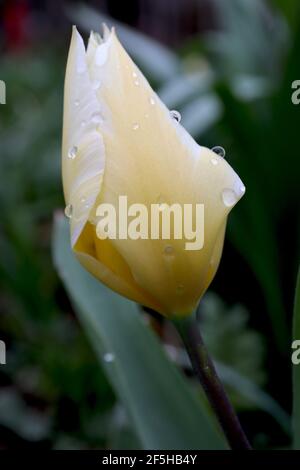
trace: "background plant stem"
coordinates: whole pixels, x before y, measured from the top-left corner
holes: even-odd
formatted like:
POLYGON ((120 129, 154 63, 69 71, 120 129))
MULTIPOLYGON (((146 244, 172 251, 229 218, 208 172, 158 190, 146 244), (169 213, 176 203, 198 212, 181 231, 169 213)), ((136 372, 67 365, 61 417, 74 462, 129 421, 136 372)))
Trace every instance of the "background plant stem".
POLYGON ((191 361, 194 371, 201 383, 209 401, 214 410, 226 437, 230 447, 234 450, 239 449, 243 449, 250 450, 251 448, 247 438, 241 426, 238 418, 229 400, 204 343, 197 323, 194 318, 191 316, 184 318, 176 318, 173 322, 185 346, 191 361))

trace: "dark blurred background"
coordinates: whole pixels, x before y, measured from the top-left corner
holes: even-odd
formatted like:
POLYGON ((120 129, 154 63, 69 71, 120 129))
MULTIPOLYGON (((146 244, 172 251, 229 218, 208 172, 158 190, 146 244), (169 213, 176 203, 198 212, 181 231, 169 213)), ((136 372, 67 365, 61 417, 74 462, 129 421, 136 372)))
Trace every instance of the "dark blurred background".
MULTIPOLYGON (((290 444, 289 415, 291 411, 291 380, 290 345, 294 288, 299 257, 299 144, 300 106, 291 104, 292 82, 300 78, 300 18, 298 1, 228 0, 136 0, 121 2, 116 0, 75 2, 12 0, 0 2, 0 79, 6 82, 6 105, 0 105, 0 204, 1 208, 0 255, 0 339, 5 341, 7 349, 6 365, 0 365, 0 448, 37 446, 47 448, 126 448, 138 446, 122 405, 117 400, 76 318, 63 287, 59 281, 51 260, 51 234, 53 211, 63 207, 60 167, 63 86, 64 74, 72 24, 76 24, 87 39, 90 28, 100 30, 102 21, 115 25, 124 45, 170 109, 178 109, 182 116, 182 123, 200 144, 207 146, 222 145, 226 150, 226 157, 245 183, 248 191, 230 217, 222 262, 216 277, 203 303, 202 328, 214 357, 246 378, 265 394, 263 400, 253 400, 233 387, 227 387, 246 429, 257 449, 284 448, 290 444)), ((162 320, 149 316, 167 350, 181 346, 162 320)), ((191 377, 188 365, 183 366, 185 372, 191 377)))

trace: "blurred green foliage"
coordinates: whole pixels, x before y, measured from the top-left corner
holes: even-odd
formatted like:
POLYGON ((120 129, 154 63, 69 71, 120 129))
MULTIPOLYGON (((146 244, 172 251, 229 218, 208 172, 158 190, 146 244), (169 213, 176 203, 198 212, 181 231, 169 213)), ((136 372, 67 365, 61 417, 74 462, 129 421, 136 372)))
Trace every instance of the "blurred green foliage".
MULTIPOLYGON (((299 365, 295 364, 293 366, 293 431, 293 448, 299 450, 300 448, 300 404, 299 400, 300 382, 300 372, 299 365)), ((293 333, 293 340, 299 341, 300 335, 300 268, 298 272, 296 287, 295 292, 294 310, 293 333)), ((299 350, 299 347, 296 349, 299 350)))
POLYGON ((143 448, 148 449, 226 449, 225 441, 217 430, 214 418, 210 418, 204 404, 185 382, 174 366, 167 359, 156 337, 143 320, 137 305, 112 291, 95 279, 80 266, 72 252, 69 240, 69 227, 67 221, 62 216, 56 217, 53 234, 53 255, 56 268, 66 287, 82 325, 88 333, 99 360, 104 366, 116 394, 126 409, 143 448))
MULTIPOLYGON (((228 232, 230 254, 241 253, 248 269, 246 305, 226 311, 221 300, 215 300, 212 308, 204 304, 204 322, 210 347, 219 363, 223 381, 231 382, 231 395, 240 409, 250 408, 260 415, 263 430, 257 428, 257 418, 245 417, 253 438, 260 432, 268 434, 267 445, 284 445, 288 442, 286 416, 259 387, 267 386, 286 407, 289 400, 289 390, 277 391, 277 383, 267 365, 267 360, 277 361, 288 370, 292 296, 299 256, 299 168, 298 147, 299 109, 291 103, 291 82, 299 77, 300 23, 299 2, 274 0, 271 6, 257 0, 233 0, 225 3, 219 0, 215 4, 220 29, 200 37, 191 37, 176 53, 129 28, 117 24, 117 30, 125 45, 168 106, 181 111, 183 124, 201 144, 211 147, 217 144, 226 147, 228 159, 246 184, 247 193, 230 218, 228 232), (272 356, 263 360, 263 349, 271 344, 272 356), (245 310, 259 333, 249 330, 245 310), (271 421, 265 421, 265 413, 272 416, 271 421), (280 424, 273 430, 273 418, 280 424), (253 293, 263 299, 253 300, 253 293)), ((7 83, 7 105, 0 108, 1 176, 0 194, 1 216, 0 247, 0 336, 8 346, 7 365, 0 368, 0 418, 1 446, 37 444, 53 448, 133 447, 138 445, 133 430, 80 326, 51 262, 50 247, 53 210, 63 207, 60 173, 60 159, 63 83, 67 44, 64 51, 48 44, 44 48, 29 50, 18 56, 8 55, 1 58, 1 79, 7 83)), ((82 6, 68 12, 84 30, 97 29, 104 17, 82 6)), ((236 258, 224 265, 234 284, 241 286, 236 258)))
POLYGON ((3 428, 2 447, 8 445, 11 431, 18 446, 30 441, 37 441, 46 446, 57 446, 66 436, 70 446, 74 439, 77 447, 106 445, 111 437, 108 426, 109 414, 113 417, 115 400, 107 381, 97 364, 89 345, 74 319, 71 307, 64 296, 50 259, 51 222, 54 209, 63 205, 60 177, 60 147, 64 59, 54 50, 42 50, 32 51, 20 57, 9 56, 2 60, 2 77, 8 85, 7 105, 1 108, 1 123, 0 127, 2 183, 0 189, 1 210, 0 259, 1 291, 0 315, 1 338, 6 340, 8 349, 6 366, 0 369, 0 378, 5 387, 0 393, 0 424, 3 428), (90 425, 97 419, 98 426, 90 425))

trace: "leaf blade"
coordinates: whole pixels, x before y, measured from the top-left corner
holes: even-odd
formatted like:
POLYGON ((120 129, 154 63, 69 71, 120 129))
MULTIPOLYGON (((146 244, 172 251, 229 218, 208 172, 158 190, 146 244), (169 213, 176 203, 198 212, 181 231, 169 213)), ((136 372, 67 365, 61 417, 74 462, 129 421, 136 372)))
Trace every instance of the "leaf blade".
POLYGON ((68 227, 63 218, 58 217, 55 224, 53 246, 54 262, 75 306, 80 320, 87 328, 96 352, 103 362, 104 353, 114 354, 115 360, 111 363, 104 362, 104 367, 117 395, 123 402, 144 448, 149 449, 220 449, 227 447, 209 419, 200 400, 192 391, 177 370, 168 360, 152 331, 146 326, 139 315, 135 304, 117 295, 102 285, 81 268, 71 252, 69 244, 68 227))
MULTIPOLYGON (((294 449, 300 449, 300 402, 299 398, 300 394, 300 365, 293 365, 293 425, 294 449)), ((297 278, 296 287, 294 308, 293 331, 293 340, 300 340, 300 269, 299 269, 297 278)))

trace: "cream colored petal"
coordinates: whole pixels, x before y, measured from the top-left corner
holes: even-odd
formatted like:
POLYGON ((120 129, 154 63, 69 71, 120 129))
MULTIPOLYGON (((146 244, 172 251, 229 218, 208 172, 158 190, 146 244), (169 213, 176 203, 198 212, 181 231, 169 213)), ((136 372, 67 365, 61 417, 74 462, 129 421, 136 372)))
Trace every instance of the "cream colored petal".
POLYGON ((91 81, 88 71, 88 64, 101 41, 100 35, 91 32, 87 54, 81 37, 74 27, 69 53, 65 83, 63 146, 62 157, 63 181, 66 203, 72 207, 70 221, 72 246, 80 262, 95 276, 104 283, 121 294, 139 302, 149 305, 156 309, 160 308, 151 297, 144 293, 136 284, 126 264, 113 247, 109 247, 109 242, 102 242, 104 248, 99 256, 97 252, 100 243, 95 243, 96 232, 94 227, 88 221, 96 199, 101 190, 105 160, 105 154, 102 136, 98 129, 100 123, 105 115, 107 124, 109 117, 109 111, 103 112, 102 108, 96 97, 96 90, 99 86, 98 82, 91 81))
POLYGON ((88 66, 90 66, 94 56, 95 52, 95 51, 98 46, 102 41, 100 36, 92 31, 91 30, 90 36, 88 42, 87 50, 86 54, 87 58, 87 62, 88 66))
POLYGON ((88 218, 90 212, 101 189, 105 160, 105 154, 102 136, 98 129, 99 121, 101 117, 101 108, 97 99, 95 90, 92 88, 88 70, 85 47, 81 37, 74 26, 68 59, 65 81, 62 158, 63 182, 66 204, 71 205, 72 209, 71 225, 72 247, 75 244, 88 218))
POLYGON ((97 91, 97 96, 102 107, 110 111, 109 132, 106 125, 100 126, 106 150, 106 166, 101 194, 96 203, 112 203, 117 209, 119 195, 127 195, 129 204, 138 203, 144 204, 150 209, 150 203, 202 203, 205 207, 205 236, 204 249, 197 251, 185 251, 185 240, 111 240, 115 247, 127 264, 137 284, 160 304, 164 314, 184 314, 194 308, 199 298, 203 294, 215 272, 210 263, 213 257, 218 265, 222 250, 223 233, 228 215, 231 209, 244 193, 244 187, 239 178, 226 161, 207 149, 199 146, 175 119, 153 91, 144 77, 129 57, 112 31, 108 39, 94 51, 94 58, 89 68, 91 80, 99 80, 101 84, 97 91))
POLYGON ((97 239, 94 226, 87 222, 74 248, 75 254, 82 265, 93 275, 110 288, 122 295, 143 305, 146 305, 157 311, 161 311, 162 307, 146 292, 141 289, 134 280, 130 271, 126 263, 114 247, 110 240, 105 240, 101 241, 97 239))

